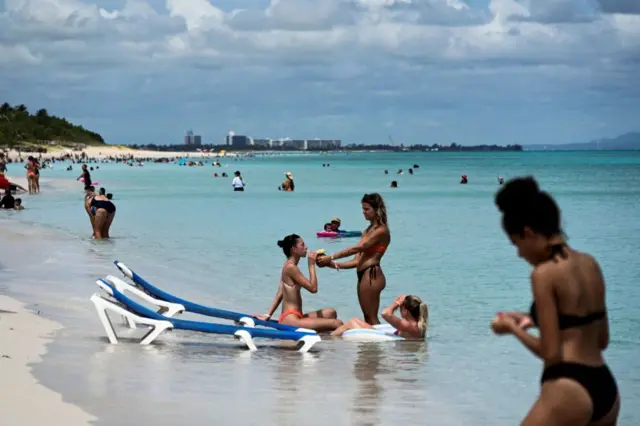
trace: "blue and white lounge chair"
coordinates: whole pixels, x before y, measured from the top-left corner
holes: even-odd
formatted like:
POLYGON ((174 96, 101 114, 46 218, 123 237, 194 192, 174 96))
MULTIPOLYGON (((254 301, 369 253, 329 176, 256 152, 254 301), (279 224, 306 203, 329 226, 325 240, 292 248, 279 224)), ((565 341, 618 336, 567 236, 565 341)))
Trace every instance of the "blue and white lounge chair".
POLYGON ((251 315, 204 306, 180 298, 166 292, 154 286, 122 263, 117 260, 114 262, 115 266, 139 288, 156 299, 180 305, 184 308, 184 312, 193 313, 218 318, 230 320, 250 326, 260 326, 273 328, 284 331, 297 331, 298 327, 279 323, 274 320, 265 321, 257 318, 251 315))
POLYGON ((97 280, 96 284, 103 289, 106 293, 114 298, 117 303, 102 297, 97 292, 91 298, 111 344, 117 344, 118 340, 112 322, 107 314, 108 310, 123 316, 133 323, 150 326, 150 330, 142 338, 139 344, 146 345, 152 342, 164 331, 168 329, 176 329, 210 333, 231 335, 240 340, 252 351, 258 350, 253 340, 258 337, 274 339, 298 341, 298 352, 306 352, 322 339, 314 332, 303 332, 276 330, 272 330, 261 328, 244 327, 186 320, 168 317, 149 309, 126 296, 112 285, 104 280, 97 280))

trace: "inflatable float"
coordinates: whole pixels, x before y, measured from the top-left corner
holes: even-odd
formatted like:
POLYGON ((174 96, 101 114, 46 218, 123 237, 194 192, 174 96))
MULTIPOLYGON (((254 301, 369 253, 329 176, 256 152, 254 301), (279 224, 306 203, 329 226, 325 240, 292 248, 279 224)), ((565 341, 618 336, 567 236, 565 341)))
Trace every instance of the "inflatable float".
POLYGON ((360 342, 374 342, 397 341, 404 340, 404 338, 395 335, 396 328, 388 324, 380 324, 374 326, 374 329, 354 329, 345 331, 342 336, 344 340, 360 342))
POLYGON ((359 231, 342 231, 338 232, 328 231, 321 231, 317 233, 317 238, 342 238, 361 237, 363 232, 359 231))

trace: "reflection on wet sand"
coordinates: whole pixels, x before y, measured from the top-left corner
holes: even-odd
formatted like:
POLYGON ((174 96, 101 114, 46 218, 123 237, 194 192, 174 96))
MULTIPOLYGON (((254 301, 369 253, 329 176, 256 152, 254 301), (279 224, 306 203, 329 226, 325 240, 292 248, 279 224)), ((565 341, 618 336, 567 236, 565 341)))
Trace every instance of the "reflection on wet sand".
POLYGON ((405 409, 404 404, 408 404, 414 407, 424 403, 423 390, 419 391, 423 399, 413 397, 415 390, 424 388, 424 379, 417 371, 423 371, 428 357, 426 342, 405 341, 393 344, 369 343, 361 345, 358 349, 357 358, 354 364, 354 376, 357 380, 357 390, 353 402, 352 424, 359 426, 370 426, 384 424, 382 408, 395 419, 410 411, 405 409), (400 385, 396 390, 394 386, 389 386, 390 379, 400 385))
POLYGON ((382 387, 378 381, 378 374, 388 374, 390 370, 381 368, 383 353, 380 343, 364 343, 359 346, 357 350, 357 355, 353 369, 353 374, 357 381, 357 392, 354 393, 353 401, 352 424, 360 426, 371 426, 379 424, 379 408, 382 402, 384 392, 382 387))
POLYGON ((274 405, 274 411, 271 418, 276 419, 277 423, 282 425, 305 424, 301 419, 299 413, 302 404, 308 401, 313 401, 313 392, 319 388, 313 376, 317 373, 315 367, 319 359, 319 355, 314 353, 306 353, 302 354, 292 351, 283 351, 278 354, 277 367, 275 370, 274 383, 272 391, 276 393, 276 401, 274 405))

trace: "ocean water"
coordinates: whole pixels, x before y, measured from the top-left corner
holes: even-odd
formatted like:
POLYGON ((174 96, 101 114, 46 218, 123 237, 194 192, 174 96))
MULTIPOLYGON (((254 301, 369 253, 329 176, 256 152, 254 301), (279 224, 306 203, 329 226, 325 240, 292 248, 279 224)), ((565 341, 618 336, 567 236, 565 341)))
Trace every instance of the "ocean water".
MULTIPOLYGON (((0 212, 0 291, 29 302, 34 309, 65 324, 43 362, 35 367, 36 376, 47 386, 100 417, 99 424, 188 424, 287 425, 292 424, 384 425, 394 423, 452 425, 475 424, 514 425, 522 419, 538 394, 541 363, 513 338, 493 336, 488 325, 497 310, 526 310, 530 304, 529 269, 503 235, 493 196, 498 187, 496 178, 532 174, 554 195, 562 208, 565 229, 573 246, 597 257, 605 274, 612 340, 605 356, 618 381, 622 396, 621 425, 640 424, 640 326, 639 250, 640 152, 526 152, 522 153, 365 153, 263 157, 223 161, 223 167, 182 167, 171 164, 145 164, 144 168, 102 163, 92 176, 113 195, 118 209, 109 241, 91 241, 81 184, 75 182, 80 167, 68 173, 61 163, 42 171, 42 194, 22 197, 27 210, 20 212, 0 212), (312 249, 340 250, 357 240, 326 241, 314 235, 330 217, 340 216, 344 230, 363 230, 367 224, 361 215, 360 198, 367 192, 380 192, 387 202, 392 241, 382 263, 387 279, 381 309, 403 293, 420 295, 430 306, 429 341, 373 344, 323 340, 312 354, 300 355, 276 343, 259 341, 267 348, 251 354, 230 337, 178 332, 166 333, 152 346, 140 347, 130 338, 115 346, 108 344, 89 298, 98 289, 95 280, 108 274, 120 276, 112 261, 117 258, 163 289, 204 304, 251 313, 264 313, 274 297, 284 256, 275 242, 291 232, 301 235, 312 249), (241 171, 248 186, 243 194, 231 191, 231 178, 212 177, 213 173, 241 171), (288 170, 295 175, 296 193, 284 193, 276 189, 288 170), (461 173, 469 176, 469 185, 458 184, 461 173), (414 164, 420 164, 413 176, 405 172, 414 164), (389 188, 390 181, 398 180, 399 188, 389 188)), ((304 294, 305 310, 334 306, 342 320, 361 315, 357 301, 355 272, 320 269, 318 294, 304 294)), ((23 173, 20 165, 9 165, 9 176, 23 173)))

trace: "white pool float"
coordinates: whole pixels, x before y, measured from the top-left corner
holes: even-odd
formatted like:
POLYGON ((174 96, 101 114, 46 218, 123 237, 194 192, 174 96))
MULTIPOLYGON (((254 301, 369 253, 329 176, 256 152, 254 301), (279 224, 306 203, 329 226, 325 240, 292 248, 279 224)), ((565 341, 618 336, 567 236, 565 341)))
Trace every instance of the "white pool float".
POLYGON ((354 329, 345 331, 342 336, 344 340, 360 342, 372 342, 395 341, 404 340, 404 338, 395 335, 396 328, 388 324, 380 324, 374 326, 374 329, 354 329))

